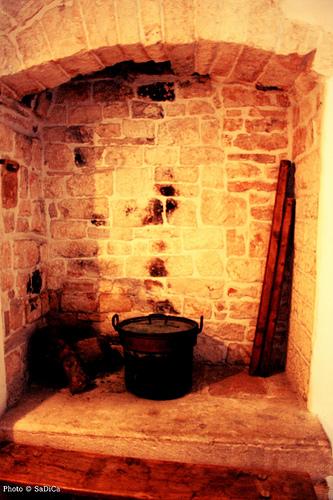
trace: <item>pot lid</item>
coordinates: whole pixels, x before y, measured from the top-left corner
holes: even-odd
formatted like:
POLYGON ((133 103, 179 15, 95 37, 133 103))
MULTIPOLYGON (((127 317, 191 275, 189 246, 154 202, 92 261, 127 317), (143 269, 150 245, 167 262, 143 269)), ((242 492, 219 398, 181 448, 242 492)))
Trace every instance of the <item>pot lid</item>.
POLYGON ((148 316, 132 318, 119 323, 119 327, 122 331, 135 333, 150 334, 148 333, 157 334, 169 334, 190 331, 198 327, 198 323, 188 318, 154 314, 148 316))

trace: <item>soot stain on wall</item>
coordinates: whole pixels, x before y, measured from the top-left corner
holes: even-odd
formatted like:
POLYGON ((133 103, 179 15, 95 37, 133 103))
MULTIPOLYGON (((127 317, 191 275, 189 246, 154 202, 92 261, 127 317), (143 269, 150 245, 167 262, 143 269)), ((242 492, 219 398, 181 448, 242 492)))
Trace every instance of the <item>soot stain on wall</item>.
POLYGON ((147 225, 151 224, 155 225, 159 224, 163 224, 163 205, 161 201, 157 199, 151 199, 146 209, 147 214, 142 221, 143 225, 147 225))
POLYGON ((157 82, 152 84, 144 85, 138 87, 138 96, 143 97, 149 97, 153 101, 175 101, 174 82, 157 82))
POLYGON ((154 277, 161 276, 167 276, 168 274, 164 261, 160 258, 157 257, 150 261, 148 265, 149 274, 154 277))

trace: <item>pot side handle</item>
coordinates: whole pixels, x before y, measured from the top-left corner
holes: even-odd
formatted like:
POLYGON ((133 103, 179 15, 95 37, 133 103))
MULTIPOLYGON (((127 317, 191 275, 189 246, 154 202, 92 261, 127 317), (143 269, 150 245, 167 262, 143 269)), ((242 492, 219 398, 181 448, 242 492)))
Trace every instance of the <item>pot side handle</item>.
POLYGON ((198 332, 198 334, 201 333, 201 332, 203 328, 203 316, 200 316, 200 322, 198 332))
POLYGON ((112 318, 112 325, 115 330, 118 331, 119 317, 119 315, 118 314, 114 314, 112 318))

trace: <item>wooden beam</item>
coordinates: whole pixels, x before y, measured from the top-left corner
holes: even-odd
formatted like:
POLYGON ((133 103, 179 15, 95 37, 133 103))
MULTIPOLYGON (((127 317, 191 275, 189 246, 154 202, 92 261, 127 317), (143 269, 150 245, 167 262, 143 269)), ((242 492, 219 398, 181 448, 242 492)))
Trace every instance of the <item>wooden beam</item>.
POLYGON ((281 298, 282 288, 286 262, 288 247, 294 216, 295 199, 291 198, 287 198, 284 216, 279 249, 273 285, 269 311, 265 339, 260 361, 259 372, 261 376, 268 376, 270 373, 270 365, 272 349, 281 298))
MULTIPOLYGON (((70 493, 78 495, 89 495, 89 498, 176 500, 189 500, 194 498, 200 500, 211 500, 215 499, 230 500, 269 498, 283 500, 315 500, 316 498, 309 475, 304 473, 256 471, 212 465, 187 464, 176 462, 109 456, 10 443, 0 445, 0 482, 4 485, 28 485, 32 487, 32 498, 38 497, 33 488, 49 485, 59 488, 62 493, 70 493)), ((23 498, 29 498, 28 494, 23 498)))
POLYGON ((261 355, 264 344, 270 302, 275 272, 281 232, 286 194, 289 177, 289 173, 292 168, 292 163, 287 160, 281 160, 280 165, 275 202, 267 257, 261 297, 257 321, 249 372, 252 376, 258 374, 261 355))

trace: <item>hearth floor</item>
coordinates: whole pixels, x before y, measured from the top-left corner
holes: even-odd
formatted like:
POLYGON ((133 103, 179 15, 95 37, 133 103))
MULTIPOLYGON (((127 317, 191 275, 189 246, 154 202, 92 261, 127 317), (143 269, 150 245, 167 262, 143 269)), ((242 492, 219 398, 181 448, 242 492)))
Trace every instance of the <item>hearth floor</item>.
POLYGON ((195 369, 194 377, 196 381, 193 392, 179 399, 166 401, 153 401, 139 398, 125 391, 122 371, 98 379, 96 388, 83 394, 72 396, 67 389, 53 390, 34 387, 21 399, 19 404, 4 415, 0 424, 0 439, 29 444, 81 451, 91 451, 104 454, 225 465, 274 470, 292 470, 308 472, 316 479, 332 474, 332 463, 329 442, 317 418, 307 411, 304 402, 300 401, 290 387, 284 374, 280 374, 264 379, 250 376, 244 371, 204 366, 195 369))

